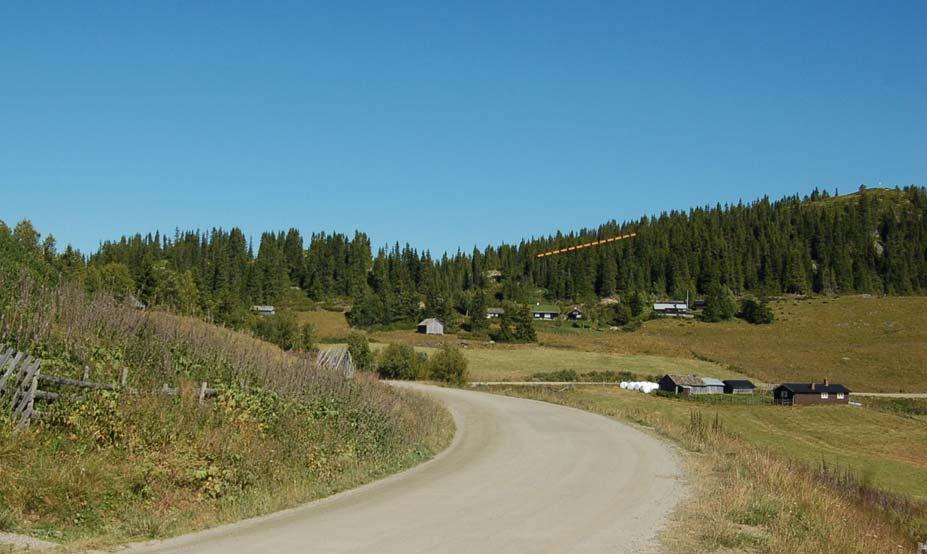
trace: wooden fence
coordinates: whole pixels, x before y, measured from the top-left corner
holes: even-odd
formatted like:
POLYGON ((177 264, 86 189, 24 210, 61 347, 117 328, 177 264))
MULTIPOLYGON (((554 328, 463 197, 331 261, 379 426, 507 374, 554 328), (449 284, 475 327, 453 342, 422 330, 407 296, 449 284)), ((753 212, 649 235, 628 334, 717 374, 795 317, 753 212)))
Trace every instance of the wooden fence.
MULTIPOLYGON (((36 407, 36 401, 45 402, 54 402, 67 392, 57 392, 39 389, 40 383, 50 385, 59 390, 120 390, 135 394, 139 391, 127 387, 128 368, 122 369, 118 385, 89 381, 89 370, 85 367, 82 380, 42 374, 42 360, 0 344, 0 414, 9 413, 16 430, 26 427, 32 419, 41 419, 46 415, 36 407)), ((316 354, 313 361, 318 368, 341 372, 346 379, 353 378, 354 365, 349 352, 345 349, 321 350, 316 354)), ((217 389, 208 387, 208 383, 204 382, 199 386, 198 399, 201 402, 218 394, 217 389)), ((163 394, 174 395, 179 394, 179 389, 166 385, 152 392, 163 394)))
MULTIPOLYGON (((51 402, 58 401, 65 392, 56 392, 38 389, 40 383, 51 385, 63 391, 70 389, 124 391, 132 393, 139 393, 136 389, 126 387, 128 368, 123 368, 117 385, 89 381, 89 370, 85 368, 82 380, 43 374, 40 359, 0 345, 0 411, 10 414, 14 426, 18 430, 26 427, 32 419, 42 419, 46 414, 36 408, 36 401, 51 402)), ((208 387, 207 382, 202 382, 197 396, 200 402, 218 394, 217 389, 208 387)), ((179 394, 179 389, 170 387, 167 384, 153 392, 171 395, 179 394)))

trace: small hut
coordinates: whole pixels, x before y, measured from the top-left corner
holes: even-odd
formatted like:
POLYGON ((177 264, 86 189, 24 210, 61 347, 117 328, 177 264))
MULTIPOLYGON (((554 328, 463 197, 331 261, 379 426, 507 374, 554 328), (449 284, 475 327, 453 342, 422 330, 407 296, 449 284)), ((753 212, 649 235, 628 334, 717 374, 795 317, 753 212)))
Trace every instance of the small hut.
POLYGON ((444 335, 444 326, 442 322, 434 318, 428 318, 420 322, 417 327, 417 332, 419 333, 431 335, 444 335))

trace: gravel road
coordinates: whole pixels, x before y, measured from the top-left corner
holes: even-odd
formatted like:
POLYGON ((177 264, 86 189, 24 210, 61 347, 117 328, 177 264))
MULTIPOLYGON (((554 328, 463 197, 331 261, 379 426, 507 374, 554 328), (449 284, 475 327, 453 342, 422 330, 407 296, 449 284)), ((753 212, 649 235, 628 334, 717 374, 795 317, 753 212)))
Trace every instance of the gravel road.
POLYGON ((472 391, 403 383, 445 402, 459 427, 452 446, 434 459, 410 470, 360 488, 290 510, 160 542, 132 546, 134 552, 179 552, 227 554, 264 552, 359 553, 598 553, 659 551, 656 535, 684 492, 683 478, 672 447, 641 431, 591 413, 551 404, 472 391))

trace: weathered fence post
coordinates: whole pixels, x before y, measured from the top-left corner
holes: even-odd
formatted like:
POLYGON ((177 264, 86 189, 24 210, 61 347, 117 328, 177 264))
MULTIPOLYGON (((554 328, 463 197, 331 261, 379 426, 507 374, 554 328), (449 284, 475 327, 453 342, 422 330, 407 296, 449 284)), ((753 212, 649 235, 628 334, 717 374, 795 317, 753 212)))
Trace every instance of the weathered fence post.
POLYGON ((84 367, 82 380, 85 381, 89 381, 89 367, 85 365, 84 367))
POLYGON ((127 382, 128 368, 127 367, 123 367, 121 371, 120 380, 120 385, 121 387, 125 387, 127 382))
POLYGON ((205 380, 201 385, 198 398, 199 403, 202 403, 205 399, 207 386, 207 382, 205 380))

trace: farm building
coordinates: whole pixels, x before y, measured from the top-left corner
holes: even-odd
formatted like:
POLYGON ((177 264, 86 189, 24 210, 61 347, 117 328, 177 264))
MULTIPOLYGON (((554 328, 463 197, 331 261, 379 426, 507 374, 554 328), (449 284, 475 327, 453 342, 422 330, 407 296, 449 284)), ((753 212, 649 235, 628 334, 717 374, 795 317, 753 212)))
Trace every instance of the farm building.
POLYGON ((580 307, 574 305, 566 314, 567 319, 575 321, 584 319, 584 315, 580 307))
POLYGON ((686 395, 695 394, 722 394, 724 391, 724 383, 716 378, 708 377, 702 377, 691 375, 676 375, 668 374, 659 380, 660 391, 686 395))
POLYGON ((500 318, 504 315, 505 311, 503 308, 495 307, 491 307, 486 309, 486 319, 496 319, 500 318))
POLYGON ((542 305, 539 304, 530 308, 533 319, 546 320, 554 320, 559 319, 560 311, 556 306, 542 305))
POLYGON ((755 386, 750 380, 724 380, 724 393, 733 394, 753 394, 755 386))
POLYGON ((420 322, 417 327, 417 332, 419 333, 433 335, 444 335, 444 326, 442 322, 434 318, 429 318, 420 322))
POLYGON ((666 301, 664 302, 658 302, 653 304, 653 310, 655 314, 670 317, 679 317, 688 315, 690 311, 687 301, 666 301))
POLYGON ((850 390, 840 384, 831 384, 826 378, 823 383, 784 383, 772 389, 775 403, 785 405, 808 404, 845 404, 849 402, 850 390))
POLYGON ((275 315, 275 310, 274 306, 268 305, 255 305, 251 307, 251 310, 261 316, 271 316, 275 315))

